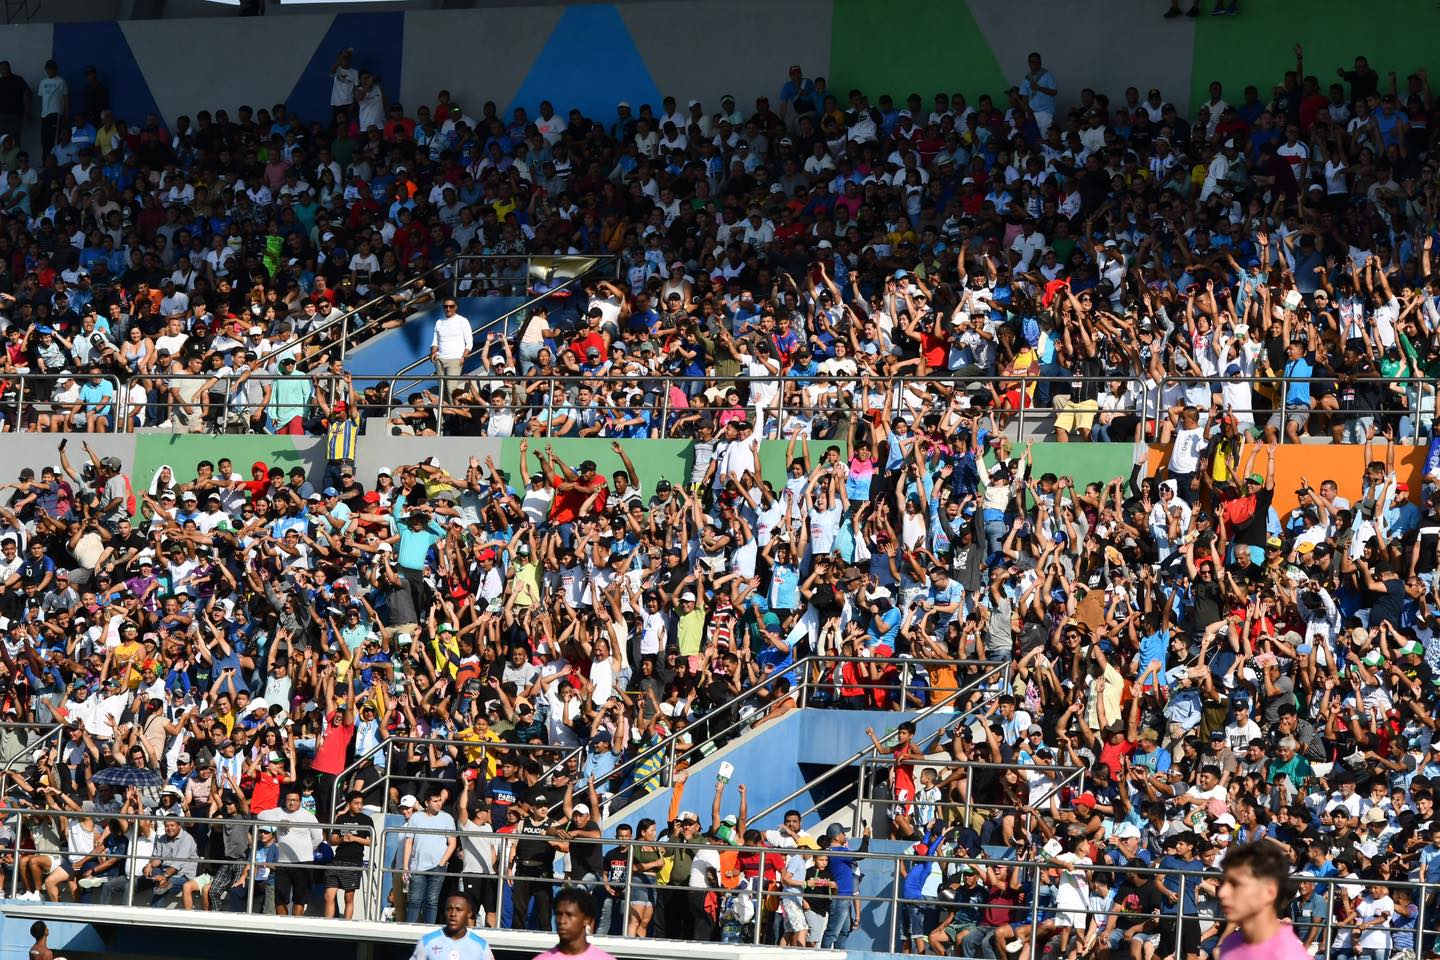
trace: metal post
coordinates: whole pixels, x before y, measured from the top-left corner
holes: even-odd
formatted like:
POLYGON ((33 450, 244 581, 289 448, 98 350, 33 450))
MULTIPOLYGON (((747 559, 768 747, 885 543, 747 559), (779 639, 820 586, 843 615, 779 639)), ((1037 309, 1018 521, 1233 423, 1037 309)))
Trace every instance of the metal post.
POLYGON ((900 686, 897 699, 901 710, 906 709, 906 693, 908 690, 910 667, 909 660, 901 664, 900 679, 900 686))
POLYGON ((1323 935, 1324 941, 1324 960, 1331 960, 1332 956, 1333 927, 1334 917, 1334 898, 1335 884, 1331 881, 1327 886, 1327 909, 1325 927, 1323 935))
POLYGON ((972 811, 971 802, 971 792, 973 776, 973 769, 966 772, 965 780, 964 801, 964 822, 968 825, 971 820, 972 811))
POLYGON ((753 945, 758 946, 762 945, 762 928, 765 920, 764 905, 764 856, 762 852, 760 871, 754 879, 754 889, 755 905, 753 945))
MULTIPOLYGON (((134 896, 137 879, 136 870, 138 862, 134 857, 133 849, 136 844, 132 842, 126 851, 129 856, 127 863, 126 908, 134 907, 134 896)), ((133 841, 138 841, 139 837, 139 819, 132 819, 130 823, 130 828, 133 832, 132 837, 133 841)))
POLYGON ((1175 934, 1176 953, 1179 954, 1183 936, 1184 900, 1187 876, 1182 873, 1179 877, 1179 889, 1176 903, 1177 911, 1176 915, 1175 934))
POLYGON ((18 898, 20 894, 19 877, 20 846, 24 825, 23 821, 24 812, 16 809, 16 824, 14 838, 11 887, 11 897, 18 898))
POLYGON ((634 866, 634 854, 635 848, 633 844, 627 844, 626 851, 626 869, 622 921, 622 929, 626 931, 622 936, 628 936, 629 911, 632 903, 632 890, 634 866))
POLYGON ((1042 878, 1042 869, 1038 861, 1033 865, 1034 877, 1032 888, 1030 911, 1031 912, 1030 925, 1031 948, 1030 957, 1035 957, 1036 933, 1039 927, 1039 911, 1040 889, 1042 878))
POLYGON ((900 907, 900 878, 902 861, 897 858, 891 861, 892 869, 892 877, 890 897, 890 910, 888 939, 889 949, 897 952, 901 949, 896 940, 899 929, 899 921, 898 914, 900 907))
POLYGON ((493 924, 497 929, 501 926, 503 914, 503 904, 505 884, 504 870, 509 861, 506 853, 509 836, 500 835, 499 857, 496 870, 497 880, 493 924))
POLYGON ((257 870, 258 852, 258 827, 253 823, 249 829, 250 837, 250 867, 247 872, 248 876, 246 899, 246 912, 254 914, 254 906, 255 884, 257 870))
POLYGON ((661 407, 661 422, 660 439, 669 439, 669 428, 668 417, 670 410, 670 397, 671 381, 667 378, 664 382, 661 407))
POLYGON ((1418 896, 1418 910, 1416 922, 1415 944, 1414 953, 1416 957, 1424 957, 1424 930, 1426 907, 1426 901, 1429 891, 1428 886, 1423 882, 1423 873, 1418 896))
POLYGON ((776 439, 784 439, 784 403, 783 382, 778 385, 776 397, 777 422, 776 439))

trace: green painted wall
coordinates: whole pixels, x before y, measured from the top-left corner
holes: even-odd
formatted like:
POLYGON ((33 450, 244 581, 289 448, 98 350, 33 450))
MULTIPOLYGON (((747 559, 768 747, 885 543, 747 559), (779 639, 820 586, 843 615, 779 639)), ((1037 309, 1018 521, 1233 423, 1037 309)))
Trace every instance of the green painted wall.
MULTIPOLYGON (((318 481, 324 468, 323 452, 319 438, 290 438, 263 436, 148 435, 136 436, 132 481, 137 492, 146 489, 160 466, 168 463, 183 481, 194 476, 196 462, 231 457, 238 471, 248 478, 249 464, 258 460, 287 468, 300 463, 312 472, 312 480, 318 481)), ((1067 444, 1045 443, 1033 447, 1036 472, 1071 476, 1077 484, 1129 475, 1132 451, 1129 444, 1067 444)), ((659 478, 685 484, 689 478, 694 458, 691 441, 680 440, 624 441, 648 495, 659 478)), ((587 459, 594 460, 599 471, 607 476, 624 466, 608 440, 559 438, 549 441, 556 454, 572 467, 587 459)), ((779 488, 787 475, 787 441, 774 440, 761 442, 760 461, 763 477, 779 488)), ((535 468, 534 457, 522 472, 519 439, 506 439, 500 445, 500 466, 517 479, 535 468)), ((404 447, 393 463, 415 462, 432 453, 432 441, 409 439, 390 445, 404 447)), ((839 446, 843 458, 849 453, 843 437, 835 440, 811 442, 810 453, 812 467, 830 445, 839 446)), ((462 469, 456 456, 445 463, 448 469, 462 469)), ((544 449, 545 441, 530 444, 532 452, 544 449)), ((371 478, 362 472, 362 481, 371 478)))
POLYGON ((1116 477, 1128 477, 1133 461, 1133 445, 1128 443, 1043 443, 1033 447, 1034 471, 1036 475, 1052 472, 1058 476, 1069 476, 1079 488, 1092 481, 1105 483, 1116 477))
POLYGON ((1192 78, 1192 105, 1208 100, 1208 84, 1217 78, 1224 84, 1226 101, 1240 104, 1244 85, 1255 84, 1263 101, 1287 71, 1295 68, 1294 44, 1303 44, 1305 71, 1317 77, 1323 89, 1340 79, 1336 74, 1337 67, 1351 68, 1356 55, 1365 55, 1386 89, 1388 71, 1395 71, 1403 96, 1406 75, 1423 66, 1433 75, 1440 66, 1440 5, 1418 0, 1371 0, 1361 6, 1347 0, 1243 0, 1240 18, 1202 16, 1196 21, 1192 78))
MULTIPOLYGON (((520 461, 520 440, 510 439, 502 440, 501 467, 510 473, 512 485, 518 489, 522 484, 520 478, 537 469, 536 452, 543 452, 548 443, 559 458, 573 469, 586 459, 594 460, 598 472, 608 477, 616 471, 623 469, 623 463, 609 440, 556 438, 549 440, 530 441, 530 461, 522 471, 520 461)), ((625 450, 633 462, 647 498, 653 491, 654 483, 660 479, 668 479, 674 484, 683 484, 688 479, 693 458, 690 441, 681 440, 646 440, 642 441, 624 441, 625 450)))
POLYGON ((829 87, 845 109, 850 88, 865 90, 873 105, 881 94, 888 93, 900 107, 911 92, 919 93, 927 109, 935 92, 963 92, 972 106, 981 94, 989 93, 998 105, 1004 103, 1003 91, 1011 85, 966 4, 900 0, 878 3, 867 0, 835 0, 832 27, 829 87))
MULTIPOLYGON (((306 466, 314 483, 323 475, 324 464, 322 443, 319 438, 296 438, 258 435, 216 436, 178 434, 141 434, 136 437, 134 465, 131 477, 136 496, 148 488, 155 474, 162 465, 168 464, 181 481, 194 479, 196 464, 202 460, 216 461, 226 457, 232 459, 236 472, 248 480, 251 463, 262 460, 272 466, 278 465, 288 469, 296 464, 306 466)), ((422 448, 416 447, 416 461, 424 456, 422 448)))

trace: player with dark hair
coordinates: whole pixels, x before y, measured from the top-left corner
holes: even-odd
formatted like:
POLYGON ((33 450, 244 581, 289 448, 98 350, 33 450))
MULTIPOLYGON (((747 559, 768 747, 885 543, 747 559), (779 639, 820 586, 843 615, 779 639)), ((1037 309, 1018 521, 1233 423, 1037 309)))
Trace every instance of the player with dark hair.
POLYGON ((1291 863, 1280 848, 1270 841, 1261 840, 1232 848, 1225 856, 1219 894, 1226 918, 1239 928, 1220 943, 1220 960, 1308 960, 1309 954, 1295 934, 1291 925, 1281 920, 1281 915, 1291 894, 1291 863))
POLYGON ((594 929, 597 913, 594 898, 587 890, 579 887, 566 887, 555 896, 553 903, 554 926, 559 940, 556 946, 537 955, 536 960, 615 960, 613 956, 590 944, 588 940, 589 933, 594 929))

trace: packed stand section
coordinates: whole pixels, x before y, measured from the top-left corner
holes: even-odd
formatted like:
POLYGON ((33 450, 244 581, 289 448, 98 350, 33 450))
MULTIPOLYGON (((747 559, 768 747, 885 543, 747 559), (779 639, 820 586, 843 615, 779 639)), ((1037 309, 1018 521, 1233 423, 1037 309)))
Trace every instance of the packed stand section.
MULTIPOLYGON (((946 260, 967 279, 949 295, 988 304, 959 334, 998 353, 904 357, 876 347, 873 407, 829 395, 824 417, 848 438, 847 451, 793 430, 785 477, 763 477, 757 447, 770 407, 738 394, 733 417, 694 415, 697 457, 690 477, 639 476, 618 438, 619 473, 564 462, 540 437, 521 446, 522 478, 477 460, 453 477, 433 459, 358 478, 352 458, 335 456, 323 474, 219 459, 131 476, 121 462, 59 444, 55 464, 21 474, 2 518, 5 731, 8 882, 17 897, 347 914, 364 877, 383 870, 393 916, 432 922, 443 890, 465 888, 492 924, 543 925, 562 878, 602 895, 602 927, 631 934, 840 946, 874 901, 857 899, 871 829, 911 843, 901 947, 973 955, 1190 956, 1224 932, 1206 879, 1177 884, 1175 871, 1213 869, 1232 841, 1274 840, 1303 877, 1295 914, 1308 943, 1352 953, 1414 950, 1421 902, 1404 883, 1436 879, 1434 830, 1435 572, 1440 532, 1432 473, 1413 491, 1397 475, 1393 442, 1367 450, 1362 475, 1305 481, 1292 512, 1275 508, 1275 447, 1252 436, 1230 381, 1202 358, 1285 353, 1286 388, 1263 431, 1295 438, 1321 416, 1355 440, 1407 435, 1403 420, 1324 408, 1318 379, 1301 403, 1290 396, 1322 362, 1420 363, 1433 354, 1430 296, 1375 297, 1427 281, 1429 237, 1397 230, 1426 216, 1405 203, 1352 205, 1345 197, 1314 207, 1272 180, 1190 177, 1153 201, 1175 216, 1149 219, 1147 191, 1176 178, 1107 176, 1111 131, 1089 114, 1047 119, 1035 99, 1057 83, 1037 61, 1005 112, 964 111, 964 167, 1007 193, 1003 117, 1048 140, 1079 119, 1101 129, 1080 182, 1037 174, 1038 194, 1080 205, 1091 243, 1030 325, 1003 322, 1033 304, 992 203, 964 216, 933 275, 919 254, 945 242, 895 212, 896 241, 854 249, 842 206, 794 214, 800 296, 850 316, 872 264, 877 302, 940 298, 946 260), (718 786, 706 818, 685 808, 688 748, 773 721, 798 707, 806 706, 953 708, 956 721, 920 738, 906 724, 871 745, 893 768, 857 797, 872 827, 806 826, 799 811, 751 824, 745 770, 735 771, 736 813, 718 786), (1159 468, 1087 485, 1033 469, 1030 449, 1003 436, 1031 386, 1017 379, 1012 404, 970 389, 1038 363, 1045 343, 1075 369, 1142 344, 1153 385, 1183 371, 1186 390, 1153 409, 1135 405, 1110 439, 1130 442, 1149 419, 1169 424, 1159 468), (669 789, 668 822, 605 823, 628 800, 669 789), (1226 251, 1256 250, 1226 280, 1207 228, 1236 214, 1226 251), (1339 250, 1329 288, 1311 288, 1299 257, 1339 250), (1011 664, 1007 690, 968 688, 986 660, 1011 664), (382 848, 375 813, 403 816, 399 849, 382 848), (1151 271, 1176 270, 1177 287, 1151 285, 1151 271), (922 389, 893 375, 945 373, 922 389), (646 748, 674 738, 678 763, 646 748)), ((843 158, 894 145, 883 111, 803 116, 818 83, 796 76, 777 129, 844 129, 843 158)), ((1237 107, 1184 149, 1214 154, 1205 171, 1237 169, 1266 113, 1242 139, 1237 107)), ((1279 111, 1365 109, 1379 79, 1358 63, 1349 99, 1323 108, 1294 80, 1276 96, 1279 111)), ((605 136, 541 113, 552 158, 605 136)), ((737 214, 768 168, 741 158, 722 205, 737 214)), ((596 291, 629 324, 644 274, 596 291)), ((1392 160, 1423 157, 1428 140, 1396 121, 1392 160)), ((617 344, 598 305, 583 321, 599 352, 617 344)), ((794 337, 824 346, 825 310, 806 311, 794 337)), ((1378 111, 1341 153, 1392 121, 1383 96, 1378 111)), ((553 363, 520 332, 515 363, 553 363)), ((701 318, 725 326, 724 296, 713 291, 701 318)), ((762 335, 752 358, 778 364, 774 335, 762 335)), ((675 222, 709 217, 691 195, 675 222)), ((1064 238, 1066 218, 1052 213, 1045 244, 1064 238)), ((904 182, 921 153, 899 147, 904 182)), ((1283 147, 1260 144, 1261 169, 1283 147)), ((812 370, 804 388, 832 389, 812 370)))
POLYGON ((54 64, 29 82, 0 66, 0 116, 39 112, 44 142, 23 148, 13 133, 3 147, 7 358, 13 376, 0 400, 5 429, 101 431, 165 425, 177 430, 323 433, 342 401, 397 432, 497 436, 693 437, 744 414, 764 437, 835 437, 848 416, 922 415, 953 389, 1005 426, 1065 441, 1166 440, 1177 407, 1223 405, 1242 430, 1284 439, 1428 438, 1434 409, 1436 286, 1431 279, 1435 205, 1427 72, 1383 77, 1361 56, 1322 83, 1296 44, 1293 64, 1266 94, 1214 84, 1186 116, 1158 88, 1111 97, 1050 72, 1037 52, 1002 98, 939 92, 928 98, 834 90, 796 65, 773 97, 617 105, 614 117, 458 103, 444 90, 433 105, 388 103, 379 79, 344 55, 331 66, 333 116, 299 118, 280 105, 173 118, 115 116, 100 74, 72 97, 54 64), (421 306, 441 319, 429 354, 441 382, 380 379, 355 396, 343 373, 343 343, 402 323, 421 306), (619 268, 568 286, 529 277, 527 256, 611 255, 619 268), (539 308, 477 333, 461 308, 474 297, 543 295, 539 308), (904 388, 894 378, 924 376, 939 382, 904 388), (348 325, 328 321, 363 306, 348 325))

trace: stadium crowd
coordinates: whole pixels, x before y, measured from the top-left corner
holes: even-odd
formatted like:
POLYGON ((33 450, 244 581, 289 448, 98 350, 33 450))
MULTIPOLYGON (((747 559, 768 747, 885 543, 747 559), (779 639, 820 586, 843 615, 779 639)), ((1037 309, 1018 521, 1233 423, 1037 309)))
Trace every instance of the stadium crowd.
MULTIPOLYGON (((1252 88, 1232 107, 1217 83, 1189 121, 1155 90, 1113 101, 1086 89, 1067 111, 1039 54, 1006 98, 838 96, 796 67, 772 104, 619 105, 614 120, 466 111, 444 94, 411 114, 341 56, 331 118, 293 118, 282 107, 121 124, 96 91, 75 111, 61 85, 39 82, 40 161, 2 140, 7 369, 58 375, 76 397, 26 403, 18 429, 218 428, 236 410, 255 431, 324 432, 339 451, 323 475, 215 458, 134 477, 123 462, 59 442, 55 464, 22 472, 0 514, 0 705, 6 819, 0 845, 10 895, 350 916, 366 870, 383 865, 394 916, 433 923, 444 892, 468 893, 482 922, 545 926, 561 879, 596 894, 601 932, 841 947, 865 905, 855 899, 867 844, 840 824, 750 823, 743 768, 709 800, 709 821, 685 808, 686 765, 706 745, 804 706, 953 709, 956 718, 923 744, 907 724, 872 746, 892 760, 874 826, 920 856, 903 876, 902 949, 969 956, 1197 958, 1223 936, 1213 880, 1177 884, 1174 870, 1212 870, 1237 840, 1280 843, 1302 880, 1293 915, 1307 945, 1368 960, 1416 951, 1421 902, 1402 882, 1439 879, 1436 574, 1440 529, 1433 473, 1412 489, 1396 472, 1394 440, 1430 434, 1439 286, 1430 273, 1437 197, 1425 72, 1386 82, 1361 58, 1323 90, 1300 50, 1268 101, 1252 88), (441 308, 433 357, 442 385, 391 426, 422 435, 448 423, 478 435, 523 436, 521 478, 476 459, 452 476, 433 457, 361 478, 347 453, 369 412, 392 416, 386 398, 356 390, 316 324, 461 254, 617 253, 624 269, 480 347, 483 375, 463 376, 470 328, 449 296, 518 292, 480 261, 399 295, 441 308), (1027 406, 1056 410, 1056 440, 1168 443, 1160 468, 1087 485, 1039 472, 1005 428, 1027 406), (1276 442, 1310 435, 1369 446, 1362 475, 1306 481, 1291 512, 1274 507, 1276 442), (625 445, 657 433, 697 440, 687 476, 638 476, 625 445), (624 468, 609 477, 556 455, 544 435, 608 437, 624 468), (670 790, 668 821, 607 822, 628 799, 670 790), (253 397, 213 388, 265 357, 279 375, 253 397), (761 475, 759 438, 789 436, 786 476, 761 475), (398 848, 376 849, 375 810, 406 818, 398 848), (970 687, 984 661, 1011 664, 1005 689, 970 687), (989 775, 963 761, 1018 764, 989 775), (21 723, 60 725, 39 741, 21 723)), ((0 64, 0 121, 19 80, 0 64)))
MULTIPOLYGON (((1 143, 6 373, 0 404, 5 429, 322 432, 343 401, 401 431, 500 436, 696 437, 704 424, 749 414, 762 437, 836 431, 835 409, 879 416, 886 377, 928 375, 976 389, 968 401, 1009 419, 1030 406, 1053 415, 1056 439, 1118 441, 1165 436, 1167 410, 1186 401, 1207 409, 1212 386, 1243 429, 1353 441, 1385 434, 1425 438, 1433 421, 1436 311, 1431 255, 1437 201, 1427 72, 1383 77, 1361 56, 1326 85, 1296 56, 1272 90, 1226 91, 1218 81, 1186 117, 1158 90, 1064 91, 1037 53, 1004 97, 940 92, 929 98, 834 91, 796 66, 772 100, 618 105, 612 118, 458 103, 442 90, 433 105, 388 103, 378 78, 341 57, 333 66, 332 117, 298 117, 279 105, 174 118, 116 116, 100 76, 72 96, 53 62, 33 85, 0 66, 0 118, 41 116, 41 144, 1 143), (397 325, 420 306, 441 315, 431 356, 446 386, 393 397, 384 382, 351 395, 339 344, 397 325), (460 308, 474 296, 539 294, 549 283, 528 277, 528 255, 615 255, 616 276, 565 287, 510 327, 474 340, 460 308)), ((920 413, 949 387, 895 389, 890 414, 920 413)))

